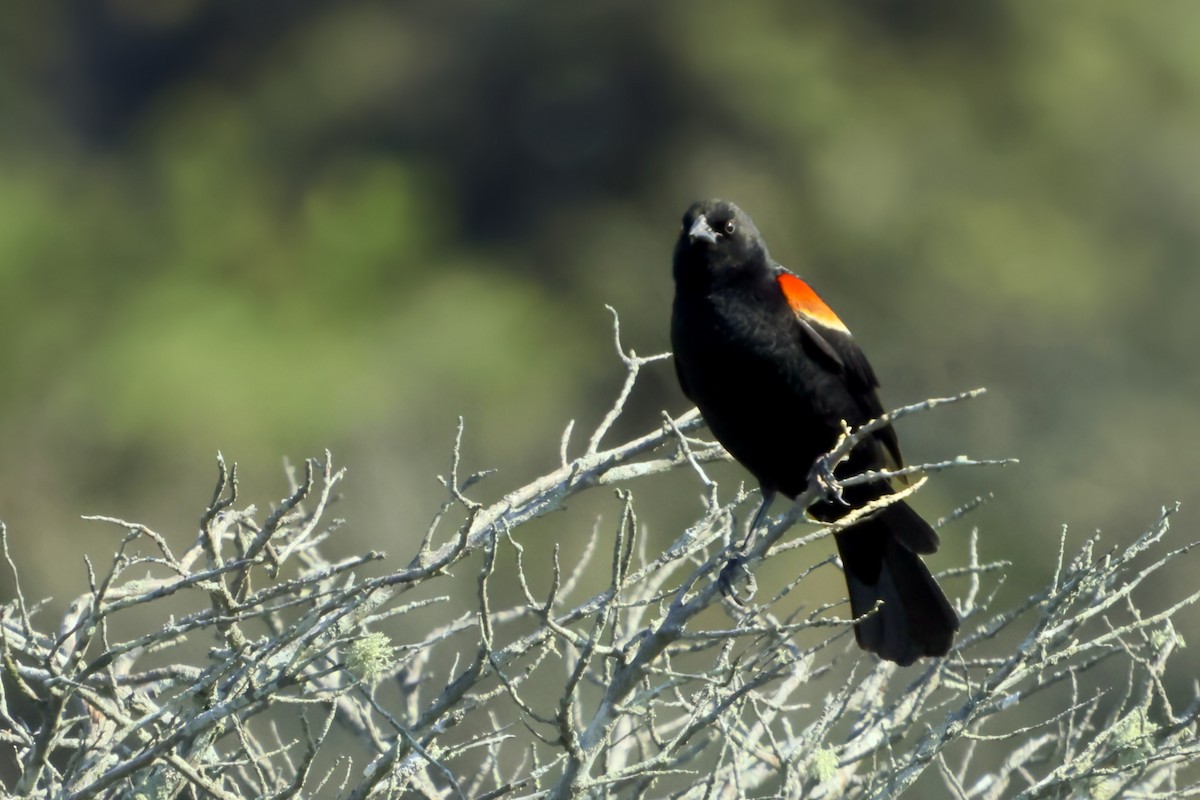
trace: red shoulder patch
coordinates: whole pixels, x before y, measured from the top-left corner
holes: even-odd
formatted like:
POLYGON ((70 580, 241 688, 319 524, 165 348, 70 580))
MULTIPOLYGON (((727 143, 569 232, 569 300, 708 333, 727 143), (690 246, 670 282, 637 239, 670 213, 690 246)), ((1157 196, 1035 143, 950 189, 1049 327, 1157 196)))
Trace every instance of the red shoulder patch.
POLYGON ((810 286, 797 276, 784 272, 777 277, 777 281, 790 307, 798 314, 825 327, 849 333, 846 327, 837 316, 813 290, 810 286))

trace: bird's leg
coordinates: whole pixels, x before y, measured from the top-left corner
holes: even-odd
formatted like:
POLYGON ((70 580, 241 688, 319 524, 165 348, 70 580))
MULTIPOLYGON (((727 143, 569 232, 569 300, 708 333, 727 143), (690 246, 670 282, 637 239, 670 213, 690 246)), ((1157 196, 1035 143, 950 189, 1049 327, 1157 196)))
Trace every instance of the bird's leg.
POLYGON ((813 468, 813 476, 827 499, 846 507, 852 506, 843 496, 843 489, 835 474, 828 455, 824 455, 817 459, 813 468))
POLYGON ((756 586, 753 575, 746 566, 746 559, 758 528, 766 522, 769 509, 775 497, 776 492, 773 488, 761 487, 762 501, 751 523, 745 538, 721 571, 718 582, 723 594, 737 604, 742 605, 754 596, 756 586), (749 591, 745 601, 737 595, 734 589, 734 581, 740 576, 745 576, 749 582, 749 591))
POLYGON ((747 533, 739 549, 741 555, 748 553, 750 547, 754 540, 756 531, 767 519, 769 509, 776 495, 776 490, 764 487, 761 488, 762 501, 754 517, 747 533))

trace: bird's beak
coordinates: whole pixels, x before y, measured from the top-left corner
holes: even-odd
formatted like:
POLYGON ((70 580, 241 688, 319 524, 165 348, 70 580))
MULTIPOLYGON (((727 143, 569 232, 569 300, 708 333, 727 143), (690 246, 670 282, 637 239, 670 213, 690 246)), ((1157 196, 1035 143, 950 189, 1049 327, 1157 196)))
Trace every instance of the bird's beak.
POLYGON ((688 232, 689 240, 693 242, 698 239, 702 239, 715 244, 717 240, 716 234, 710 225, 704 214, 698 216, 688 232))

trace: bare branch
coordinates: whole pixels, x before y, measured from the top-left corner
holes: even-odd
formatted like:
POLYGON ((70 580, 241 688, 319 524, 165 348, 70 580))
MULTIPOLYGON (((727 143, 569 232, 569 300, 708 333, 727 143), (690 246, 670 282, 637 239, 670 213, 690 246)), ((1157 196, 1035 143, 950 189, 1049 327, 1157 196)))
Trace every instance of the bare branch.
MULTIPOLYGON (((625 351, 614 311, 613 338, 626 375, 615 402, 576 459, 569 455, 572 425, 560 436, 555 469, 486 505, 469 494, 487 470, 464 475, 464 422, 457 423, 442 506, 414 548, 384 574, 369 573, 381 552, 333 559, 323 552, 335 489, 344 478, 329 456, 305 462, 302 478, 287 470, 287 492, 266 516, 240 503, 237 470, 218 455, 218 481, 195 529, 172 534, 113 517, 88 517, 119 530, 112 560, 85 565, 81 594, 44 630, 18 581, 15 597, 0 608, 0 740, 19 768, 8 794, 68 798, 200 795, 216 797, 742 797, 775 793, 802 797, 879 798, 898 796, 931 767, 954 798, 1196 795, 1200 695, 1186 704, 1167 691, 1169 664, 1180 643, 1172 623, 1200 594, 1172 598, 1160 609, 1142 609, 1140 591, 1195 547, 1166 543, 1172 508, 1131 544, 1102 552, 1098 537, 1073 544, 1064 528, 1051 584, 1011 609, 992 609, 1009 562, 985 559, 980 551, 1008 553, 978 530, 970 530, 966 562, 941 574, 959 586, 964 629, 950 656, 902 670, 854 650, 844 599, 808 594, 837 561, 823 553, 800 563, 808 546, 910 494, 945 468, 1015 463, 1009 459, 940 458, 921 465, 838 478, 842 485, 920 475, 913 484, 840 520, 788 534, 827 490, 816 469, 795 505, 768 523, 746 559, 795 559, 794 576, 745 609, 725 602, 716 583, 748 492, 721 490, 704 465, 729 458, 720 445, 695 437, 701 420, 693 410, 634 440, 603 448, 643 368, 662 359, 625 351), (643 478, 676 469, 688 470, 701 490, 694 522, 659 553, 638 519, 658 496, 639 492, 643 478), (614 487, 616 524, 594 522, 577 546, 558 535, 565 524, 526 530, 523 525, 598 487, 614 487), (1104 696, 1079 688, 1087 671, 1120 667, 1104 696), (604 570, 589 568, 602 551, 611 554, 604 570), (451 533, 438 533, 446 519, 462 520, 451 533), (22 711, 29 699, 38 705, 36 720, 22 711)), ((844 436, 822 464, 828 473, 865 435, 900 418, 979 395, 977 390, 904 407, 844 436)), ((982 494, 938 521, 943 532, 984 501, 982 494)), ((4 559, 18 572, 1 524, 4 559)))

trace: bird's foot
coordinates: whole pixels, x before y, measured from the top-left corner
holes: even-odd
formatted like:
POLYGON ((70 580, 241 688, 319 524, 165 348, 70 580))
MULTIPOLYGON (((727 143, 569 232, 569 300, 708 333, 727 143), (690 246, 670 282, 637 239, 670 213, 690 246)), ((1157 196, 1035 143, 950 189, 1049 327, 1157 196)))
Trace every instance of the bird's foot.
POLYGON ((747 556, 743 553, 738 553, 726 563, 721 572, 717 581, 722 594, 737 606, 744 607, 753 599, 757 591, 756 579, 747 564, 747 556), (745 582, 746 594, 739 596, 737 584, 745 582))
POLYGON ((822 490, 827 500, 833 501, 845 507, 850 507, 850 503, 843 498, 843 489, 840 482, 835 475, 829 459, 824 456, 818 459, 814 467, 814 477, 822 490))

